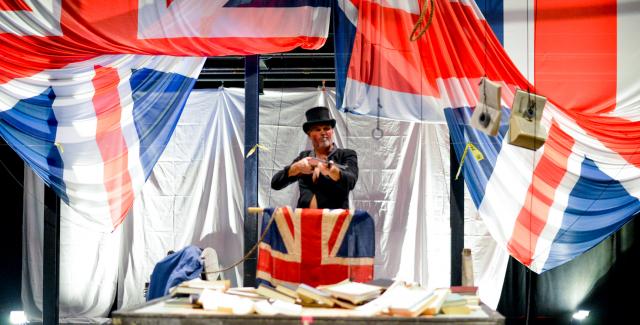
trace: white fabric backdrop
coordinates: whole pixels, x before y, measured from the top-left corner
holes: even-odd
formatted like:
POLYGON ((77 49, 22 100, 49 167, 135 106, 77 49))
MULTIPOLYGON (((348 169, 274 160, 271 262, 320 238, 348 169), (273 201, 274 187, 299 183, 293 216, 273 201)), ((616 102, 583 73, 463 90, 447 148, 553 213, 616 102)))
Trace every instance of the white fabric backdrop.
MULTIPOLYGON (((61 252, 60 315, 78 320, 106 316, 111 308, 117 285, 118 309, 143 302, 143 288, 155 265, 170 250, 177 250, 191 244, 216 248, 223 266, 230 265, 243 255, 243 215, 242 211, 244 110, 244 90, 240 89, 193 90, 173 136, 123 225, 111 233, 105 233, 72 214, 71 210, 63 206, 61 213, 61 252)), ((419 282, 431 288, 450 285, 449 176, 449 140, 446 125, 380 120, 384 138, 377 140, 370 136, 376 125, 375 118, 335 111, 335 95, 332 90, 296 89, 266 91, 260 98, 260 143, 270 149, 259 153, 259 202, 261 206, 295 205, 298 190, 295 184, 281 191, 270 190, 270 179, 274 172, 290 162, 300 151, 311 147, 301 127, 306 109, 321 104, 328 105, 337 121, 336 142, 338 146, 356 149, 359 158, 360 176, 351 199, 353 207, 367 210, 376 222, 376 240, 375 277, 395 277, 419 282)), ((25 219, 23 250, 23 303, 31 318, 39 318, 42 302, 42 182, 27 169, 25 175, 25 219)), ((465 246, 472 249, 476 282, 484 302, 495 308, 500 296, 508 255, 496 246, 479 219, 468 195, 465 199, 465 246)), ((238 267, 224 273, 235 285, 242 285, 242 268, 238 267)))

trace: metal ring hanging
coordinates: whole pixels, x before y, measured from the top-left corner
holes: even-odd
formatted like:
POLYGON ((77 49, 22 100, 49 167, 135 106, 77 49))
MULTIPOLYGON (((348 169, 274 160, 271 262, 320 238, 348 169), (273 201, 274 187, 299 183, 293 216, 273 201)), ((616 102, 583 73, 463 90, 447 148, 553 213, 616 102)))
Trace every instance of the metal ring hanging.
POLYGON ((376 127, 376 128, 372 130, 371 135, 375 140, 377 140, 381 139, 384 135, 384 134, 383 130, 378 127, 376 127))

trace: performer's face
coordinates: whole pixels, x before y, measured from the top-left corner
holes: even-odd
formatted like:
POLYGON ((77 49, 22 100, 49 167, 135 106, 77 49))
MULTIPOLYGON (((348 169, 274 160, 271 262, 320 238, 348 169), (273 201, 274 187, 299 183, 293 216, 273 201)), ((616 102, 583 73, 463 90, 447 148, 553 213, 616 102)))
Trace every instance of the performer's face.
POLYGON ((333 129, 331 125, 325 124, 318 124, 320 125, 315 125, 310 128, 308 135, 312 142, 314 149, 324 149, 328 148, 332 145, 333 141, 333 129))

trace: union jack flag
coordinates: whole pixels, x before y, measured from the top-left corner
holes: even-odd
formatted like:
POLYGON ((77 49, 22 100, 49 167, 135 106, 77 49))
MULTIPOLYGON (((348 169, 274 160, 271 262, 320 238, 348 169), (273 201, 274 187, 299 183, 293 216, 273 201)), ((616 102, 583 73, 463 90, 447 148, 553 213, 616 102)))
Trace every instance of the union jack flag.
POLYGON ((373 220, 368 213, 362 210, 297 209, 293 210, 289 206, 276 209, 265 209, 262 224, 262 230, 266 227, 271 219, 275 218, 264 239, 259 245, 257 276, 258 282, 267 282, 273 285, 283 282, 298 284, 303 283, 314 286, 336 283, 346 279, 365 283, 373 278, 373 266, 375 251, 375 237, 373 220))
POLYGON ((204 63, 204 56, 237 55, 288 51, 299 46, 310 49, 320 48, 327 38, 330 10, 330 0, 303 0, 297 1, 253 0, 203 1, 198 0, 80 1, 54 0, 0 0, 0 135, 70 207, 91 222, 111 230, 122 222, 173 132, 187 98, 204 63))
POLYGON ((594 246, 617 230, 640 210, 640 117, 640 41, 635 32, 640 28, 640 13, 637 1, 616 0, 524 1, 485 0, 481 1, 461 0, 433 1, 434 9, 424 6, 427 0, 408 2, 377 0, 340 0, 336 31, 338 71, 337 92, 344 108, 357 113, 377 115, 381 103, 380 115, 396 119, 447 122, 458 158, 469 141, 483 152, 485 160, 467 159, 464 164, 465 180, 480 214, 492 235, 514 257, 538 273, 548 270, 567 262, 594 246), (509 145, 506 135, 515 88, 529 90, 548 98, 541 125, 548 133, 546 144, 536 152, 509 145), (503 113, 499 136, 490 137, 470 126, 470 117, 478 101, 478 80, 484 76, 501 84, 503 113), (411 32, 422 13, 426 19, 433 13, 432 23, 416 41, 411 41, 411 32))

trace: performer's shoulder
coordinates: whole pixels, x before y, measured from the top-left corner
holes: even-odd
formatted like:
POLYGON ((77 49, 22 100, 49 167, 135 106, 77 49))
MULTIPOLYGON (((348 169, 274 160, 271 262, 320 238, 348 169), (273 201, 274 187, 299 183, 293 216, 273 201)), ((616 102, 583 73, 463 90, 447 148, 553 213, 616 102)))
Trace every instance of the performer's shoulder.
POLYGON ((346 154, 353 155, 357 155, 356 151, 352 149, 348 149, 347 148, 343 149, 338 149, 341 150, 346 154))

